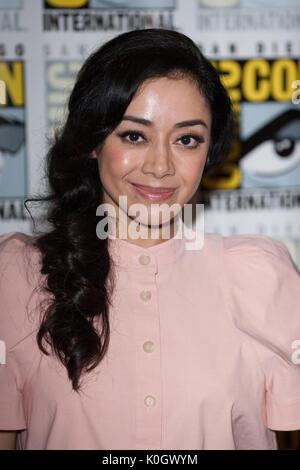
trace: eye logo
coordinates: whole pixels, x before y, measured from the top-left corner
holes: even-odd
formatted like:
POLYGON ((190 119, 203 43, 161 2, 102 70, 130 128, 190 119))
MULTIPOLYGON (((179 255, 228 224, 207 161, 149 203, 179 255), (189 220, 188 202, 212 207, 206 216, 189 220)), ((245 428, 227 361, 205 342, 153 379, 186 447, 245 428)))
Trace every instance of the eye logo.
POLYGON ((282 183, 280 178, 285 178, 285 184, 292 184, 297 177, 296 173, 300 173, 300 141, 299 137, 300 115, 300 110, 291 108, 284 111, 266 124, 242 142, 242 151, 239 163, 242 173, 242 187, 270 186, 278 186, 282 183))
POLYGON ((283 157, 289 156, 293 151, 295 146, 295 142, 294 140, 289 138, 285 138, 281 139, 277 138, 274 142, 275 148, 276 153, 280 156, 283 157))

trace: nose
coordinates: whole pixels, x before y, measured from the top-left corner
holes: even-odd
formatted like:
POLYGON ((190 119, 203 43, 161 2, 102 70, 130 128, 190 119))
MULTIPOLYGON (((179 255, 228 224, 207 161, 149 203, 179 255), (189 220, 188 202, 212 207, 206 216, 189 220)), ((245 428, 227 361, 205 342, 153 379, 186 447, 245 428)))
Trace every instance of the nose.
POLYGON ((154 143, 150 146, 147 152, 143 163, 142 170, 145 174, 150 174, 158 179, 168 175, 175 175, 175 168, 172 156, 172 151, 170 147, 168 142, 164 142, 162 138, 161 140, 154 143))

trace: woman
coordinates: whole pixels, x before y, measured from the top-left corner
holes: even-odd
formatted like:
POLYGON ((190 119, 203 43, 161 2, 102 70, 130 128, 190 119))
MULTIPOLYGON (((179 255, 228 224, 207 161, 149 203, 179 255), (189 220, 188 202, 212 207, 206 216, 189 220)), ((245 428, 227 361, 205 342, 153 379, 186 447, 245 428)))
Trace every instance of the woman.
POLYGON ((229 150, 234 123, 230 102, 215 70, 190 39, 179 32, 160 29, 146 29, 121 34, 105 44, 89 57, 80 70, 69 100, 69 113, 65 124, 48 153, 47 170, 50 192, 43 200, 49 204, 47 220, 50 224, 48 232, 31 237, 16 231, 0 237, 1 289, 1 338, 6 344, 6 362, 0 368, 0 426, 3 442, 18 432, 20 449, 277 449, 275 429, 300 429, 300 370, 295 341, 300 339, 300 275, 283 243, 262 235, 223 236, 204 232, 204 242, 200 249, 186 249, 186 235, 177 238, 178 209, 193 199, 205 168, 221 163, 229 150), (172 214, 161 210, 163 203, 177 208, 172 214), (167 225, 171 229, 166 240, 163 230, 167 225), (154 228, 155 237, 149 236, 149 228, 154 228), (139 232, 148 234, 145 238, 135 236, 139 232), (109 207, 108 225, 103 228, 109 207), (135 204, 142 210, 134 215, 135 204))

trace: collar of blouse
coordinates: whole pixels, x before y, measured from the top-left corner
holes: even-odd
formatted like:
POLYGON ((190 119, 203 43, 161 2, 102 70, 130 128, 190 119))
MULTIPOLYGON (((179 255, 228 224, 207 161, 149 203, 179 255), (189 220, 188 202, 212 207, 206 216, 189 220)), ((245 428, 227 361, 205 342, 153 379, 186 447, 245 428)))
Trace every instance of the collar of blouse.
POLYGON ((174 238, 167 239, 151 247, 145 248, 128 241, 126 239, 114 238, 109 235, 108 238, 108 249, 115 265, 117 265, 119 269, 157 272, 164 266, 174 262, 178 258, 182 255, 186 247, 186 239, 184 229, 182 230, 184 224, 179 217, 179 223, 178 238, 172 237, 174 238))

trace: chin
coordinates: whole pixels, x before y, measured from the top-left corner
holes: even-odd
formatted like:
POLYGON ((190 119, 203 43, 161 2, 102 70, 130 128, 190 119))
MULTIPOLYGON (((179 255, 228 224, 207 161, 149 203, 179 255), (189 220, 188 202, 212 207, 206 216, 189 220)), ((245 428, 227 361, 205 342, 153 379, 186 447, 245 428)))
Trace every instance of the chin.
POLYGON ((153 230, 160 229, 164 226, 166 226, 170 225, 173 218, 169 216, 167 217, 163 217, 161 213, 157 216, 154 216, 151 221, 151 215, 149 212, 148 218, 146 217, 140 217, 138 216, 134 218, 137 223, 138 223, 145 228, 153 228, 153 230))

